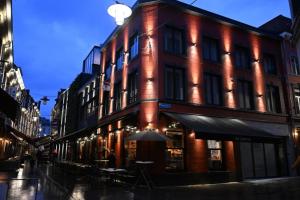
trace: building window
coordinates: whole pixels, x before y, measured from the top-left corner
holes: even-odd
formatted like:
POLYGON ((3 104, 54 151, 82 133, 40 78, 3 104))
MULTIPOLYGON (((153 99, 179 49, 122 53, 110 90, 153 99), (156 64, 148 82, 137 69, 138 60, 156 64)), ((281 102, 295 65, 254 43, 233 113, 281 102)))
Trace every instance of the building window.
POLYGON ((114 111, 118 111, 121 110, 122 100, 122 82, 118 82, 120 83, 116 83, 114 86, 114 100, 113 109, 114 111))
POLYGON ((123 66, 124 58, 124 54, 123 49, 121 49, 117 52, 116 57, 116 61, 117 59, 116 66, 117 70, 122 70, 123 66))
POLYGON ((280 113, 281 111, 280 101, 279 88, 276 86, 271 85, 267 85, 266 88, 266 95, 267 111, 269 112, 280 113))
POLYGON ((182 132, 174 131, 167 131, 166 134, 170 139, 171 140, 167 141, 167 148, 166 165, 166 169, 169 170, 183 170, 184 168, 184 144, 184 136, 182 132))
POLYGON ((252 83, 248 81, 239 80, 237 85, 237 89, 239 104, 239 108, 247 109, 252 110, 254 109, 254 103, 253 90, 252 83))
POLYGON ((137 34, 133 36, 130 40, 130 45, 129 60, 130 60, 134 59, 139 53, 139 37, 137 34))
POLYGON ((102 115, 104 116, 108 114, 109 114, 109 104, 110 100, 109 95, 109 91, 104 91, 103 96, 103 104, 102 115))
POLYGON ((105 80, 106 80, 110 79, 112 71, 111 61, 110 60, 106 63, 105 68, 105 80))
POLYGON ((222 170, 223 168, 223 164, 222 159, 223 161, 222 154, 222 143, 221 141, 213 140, 207 140, 208 152, 208 166, 210 170, 222 170))
POLYGON ((250 53, 248 49, 243 47, 236 47, 235 50, 235 64, 236 68, 243 69, 251 69, 250 58, 250 53))
POLYGON ((206 104, 211 105, 222 105, 222 96, 221 81, 221 77, 217 75, 207 74, 205 74, 204 77, 205 96, 205 98, 206 104))
POLYGON ((264 54, 263 63, 264 69, 266 73, 275 75, 277 72, 275 59, 272 55, 266 54, 264 54))
POLYGON ((128 82, 127 80, 128 85, 128 89, 127 93, 128 97, 128 104, 132 104, 132 103, 136 102, 137 98, 138 90, 138 72, 136 71, 132 73, 128 76, 128 82))
POLYGON ((185 54, 184 33, 182 30, 170 27, 166 27, 165 29, 164 36, 164 50, 167 52, 175 54, 185 54))
POLYGON ((165 72, 165 96, 167 99, 176 100, 184 100, 184 90, 185 76, 184 69, 177 68, 173 67, 166 67, 165 72))
POLYGON ((295 106, 295 112, 298 114, 300 114, 300 86, 298 85, 297 85, 293 87, 294 96, 295 106))
POLYGON ((218 62, 219 60, 219 45, 218 40, 207 37, 203 37, 203 44, 202 48, 203 54, 203 59, 215 62, 218 62))
POLYGON ((299 63, 297 57, 293 56, 292 58, 291 56, 291 70, 292 74, 296 75, 300 75, 299 63))

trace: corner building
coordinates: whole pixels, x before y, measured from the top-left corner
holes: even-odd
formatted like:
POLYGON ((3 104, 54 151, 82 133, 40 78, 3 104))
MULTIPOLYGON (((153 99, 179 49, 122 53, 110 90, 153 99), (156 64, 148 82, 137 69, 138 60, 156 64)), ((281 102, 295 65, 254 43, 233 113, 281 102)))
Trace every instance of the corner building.
POLYGON ((205 177, 209 174, 235 180, 249 178, 288 176, 293 153, 291 148, 290 129, 287 123, 287 117, 281 76, 285 67, 282 62, 281 37, 231 19, 176 1, 139 1, 134 5, 133 14, 123 26, 116 28, 102 46, 100 88, 99 94, 98 144, 104 148, 115 149, 118 167, 130 165, 133 159, 151 160, 155 162, 153 171, 159 173, 167 172, 182 173, 196 173, 205 177), (126 141, 126 137, 136 130, 143 130, 147 128, 153 128, 172 139, 166 143, 126 141))

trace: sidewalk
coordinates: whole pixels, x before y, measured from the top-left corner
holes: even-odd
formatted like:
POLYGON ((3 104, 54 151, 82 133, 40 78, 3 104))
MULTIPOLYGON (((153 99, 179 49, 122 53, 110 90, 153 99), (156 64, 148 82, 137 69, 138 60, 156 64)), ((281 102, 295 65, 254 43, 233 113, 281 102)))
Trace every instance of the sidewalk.
MULTIPOLYGON (((40 200, 46 199, 53 200, 65 200, 69 199, 90 200, 98 199, 103 200, 177 200, 197 200, 201 199, 210 200, 226 199, 235 200, 280 200, 285 199, 294 200, 298 200, 300 196, 300 177, 292 177, 256 180, 250 180, 242 182, 236 182, 216 184, 206 184, 179 186, 158 187, 150 191, 145 188, 139 188, 133 189, 127 185, 107 185, 102 183, 96 184, 90 176, 76 176, 63 173, 59 168, 55 168, 51 165, 43 165, 33 171, 29 166, 25 165, 24 169, 20 169, 17 174, 5 174, 0 172, 0 177, 20 178, 36 178, 40 181, 38 182, 37 199, 40 200)), ((14 184, 14 189, 10 191, 9 199, 24 199, 29 200, 34 199, 35 185, 34 181, 23 182, 17 180, 14 184)))
POLYGON ((279 200, 283 199, 296 200, 300 199, 300 177, 289 177, 269 179, 254 180, 250 180, 242 182, 235 182, 216 184, 205 184, 181 186, 157 187, 154 190, 150 191, 145 188, 139 188, 133 189, 129 186, 124 185, 110 186, 103 184, 96 184, 87 176, 77 176, 77 177, 64 174, 57 169, 53 169, 50 165, 44 167, 43 171, 47 172, 49 176, 63 187, 69 189, 69 195, 76 199, 91 199, 120 200, 118 199, 127 200, 182 200, 195 200, 203 199, 214 200, 220 199, 224 200, 228 199, 237 200, 243 199, 244 200, 253 200, 251 199, 260 200, 279 200))

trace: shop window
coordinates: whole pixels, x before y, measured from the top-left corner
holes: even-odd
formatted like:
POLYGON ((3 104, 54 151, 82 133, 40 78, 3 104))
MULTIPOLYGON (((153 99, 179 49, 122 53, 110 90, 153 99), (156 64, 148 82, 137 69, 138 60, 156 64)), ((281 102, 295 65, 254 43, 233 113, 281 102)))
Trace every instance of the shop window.
POLYGON ((266 88, 266 96, 267 110, 268 112, 279 113, 281 112, 280 100, 279 89, 277 86, 269 85, 267 85, 266 88))
POLYGON ((138 93, 138 73, 137 71, 132 73, 128 76, 128 83, 127 81, 128 87, 127 87, 128 89, 127 93, 128 97, 128 104, 132 104, 132 103, 136 102, 138 93))
POLYGON ((222 143, 221 141, 213 140, 207 140, 208 152, 209 153, 208 158, 208 165, 210 170, 221 170, 223 169, 222 154, 222 143))
POLYGON ((170 27, 166 27, 164 33, 164 50, 169 53, 177 54, 181 54, 180 55, 185 53, 184 46, 184 33, 182 30, 170 27))
POLYGON ((206 104, 211 105, 222 105, 222 98, 221 81, 221 77, 217 75, 207 74, 205 74, 204 77, 205 96, 205 98, 206 104))
POLYGON ((207 37, 203 37, 203 44, 202 49, 203 55, 203 59, 215 62, 218 62, 219 60, 219 45, 218 40, 211 38, 207 37))
POLYGON ((171 140, 167 141, 166 160, 166 169, 169 170, 183 170, 184 168, 184 158, 183 154, 184 150, 184 136, 182 132, 178 132, 174 131, 175 132, 167 131, 166 134, 170 139, 171 140))
POLYGON ((133 36, 130 40, 130 49, 129 56, 129 60, 131 60, 138 56, 139 52, 139 37, 137 34, 133 36))
POLYGON ((167 99, 174 100, 184 100, 184 94, 185 76, 184 69, 172 67, 167 66, 165 70, 165 96, 167 99))
POLYGON ((251 69, 250 58, 250 54, 249 49, 242 47, 236 47, 235 50, 235 64, 236 68, 241 69, 251 69))
POLYGON ((266 73, 276 75, 277 72, 275 59, 274 56, 268 54, 264 54, 263 63, 264 69, 266 73))
POLYGON ((297 57, 293 56, 291 58, 291 73, 295 75, 300 75, 300 68, 299 63, 297 57))
POLYGON ((239 104, 239 108, 247 109, 249 110, 253 110, 254 108, 254 103, 253 90, 251 82, 247 81, 239 80, 237 85, 237 89, 239 104))

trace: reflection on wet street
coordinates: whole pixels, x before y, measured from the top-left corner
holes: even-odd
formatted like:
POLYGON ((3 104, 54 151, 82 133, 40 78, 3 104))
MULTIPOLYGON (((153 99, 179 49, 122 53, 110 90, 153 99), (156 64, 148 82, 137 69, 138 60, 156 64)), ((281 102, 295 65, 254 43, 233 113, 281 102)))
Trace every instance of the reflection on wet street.
POLYGON ((219 199, 246 200, 250 199, 263 200, 282 200, 280 199, 298 200, 300 195, 300 178, 286 178, 268 179, 252 181, 247 181, 240 183, 210 184, 204 184, 191 186, 171 187, 160 187, 150 191, 145 188, 140 188, 132 189, 130 185, 118 184, 114 185, 96 182, 95 177, 81 176, 76 176, 62 173, 62 171, 49 165, 45 165, 36 169, 32 169, 26 164, 24 168, 20 168, 17 173, 0 172, 0 200, 5 199, 27 200, 36 199, 41 200, 45 199, 54 200, 79 199, 120 200, 149 200, 153 199, 158 200, 177 200, 184 199, 195 200, 202 199, 215 200, 219 199))

